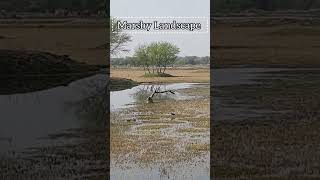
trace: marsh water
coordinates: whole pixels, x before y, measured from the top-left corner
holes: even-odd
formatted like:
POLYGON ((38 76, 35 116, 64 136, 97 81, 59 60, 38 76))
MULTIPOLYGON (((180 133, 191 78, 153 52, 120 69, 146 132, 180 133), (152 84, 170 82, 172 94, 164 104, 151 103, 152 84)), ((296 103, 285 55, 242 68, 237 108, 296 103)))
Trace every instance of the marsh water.
MULTIPOLYGON (((113 111, 120 110, 124 108, 133 107, 135 104, 146 100, 149 95, 156 89, 161 91, 170 90, 176 90, 190 88, 193 86, 197 85, 197 83, 173 83, 169 84, 152 84, 154 85, 147 84, 139 85, 132 88, 120 91, 115 91, 110 93, 110 101, 111 111, 113 111)), ((192 98, 190 97, 184 96, 184 95, 178 92, 176 92, 176 94, 168 96, 165 94, 160 94, 155 97, 156 98, 161 98, 168 97, 176 99, 176 100, 188 98, 192 98)))
MULTIPOLYGON (((103 164, 94 161, 93 157, 100 153, 102 159, 105 149, 102 145, 103 136, 100 132, 105 131, 104 126, 106 109, 105 98, 106 77, 102 74, 72 82, 67 86, 61 86, 46 90, 20 94, 4 95, 0 95, 0 112, 1 116, 0 127, 0 156, 2 159, 0 166, 8 168, 0 170, 1 175, 18 179, 22 176, 31 177, 35 177, 42 176, 47 178, 51 177, 58 177, 62 179, 67 174, 71 177, 77 176, 82 179, 84 175, 88 176, 89 171, 100 167, 103 164), (98 148, 94 150, 86 148, 86 146, 94 146, 98 148), (49 160, 55 162, 56 166, 48 164, 49 160), (60 166, 66 165, 63 171, 60 166), (92 142, 92 136, 97 137, 92 142), (82 173, 78 168, 83 167, 82 173), (76 157, 81 153, 83 157, 76 157), (21 171, 20 176, 15 173, 21 171), (42 166, 41 170, 38 168, 42 166)), ((99 172, 100 175, 106 172, 99 172)))

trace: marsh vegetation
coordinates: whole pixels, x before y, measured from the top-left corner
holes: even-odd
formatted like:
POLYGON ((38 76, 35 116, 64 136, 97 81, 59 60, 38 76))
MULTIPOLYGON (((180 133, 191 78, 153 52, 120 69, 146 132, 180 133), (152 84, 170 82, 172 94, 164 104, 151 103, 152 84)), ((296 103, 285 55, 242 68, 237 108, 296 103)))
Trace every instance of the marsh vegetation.
MULTIPOLYGON (((133 99, 129 106, 124 105, 119 109, 114 109, 111 113, 111 179, 125 178, 138 179, 142 177, 146 178, 161 179, 161 177, 167 179, 179 179, 192 178, 209 179, 209 130, 210 126, 209 117, 209 84, 178 84, 168 84, 167 88, 165 84, 159 85, 141 85, 135 88, 134 93, 127 93, 133 97, 133 99), (161 90, 168 89, 174 89, 175 94, 161 94, 154 96, 154 104, 146 103, 146 98, 152 94, 154 89, 160 88, 161 90), (163 170, 166 172, 166 176, 162 177, 163 170), (185 171, 190 170, 182 175, 180 171, 185 171), (194 168, 199 171, 191 170, 194 168), (132 177, 133 170, 135 173, 132 177), (149 168, 154 170, 147 170, 149 168)), ((111 103, 122 99, 116 99, 112 100, 113 95, 111 91, 111 103)))

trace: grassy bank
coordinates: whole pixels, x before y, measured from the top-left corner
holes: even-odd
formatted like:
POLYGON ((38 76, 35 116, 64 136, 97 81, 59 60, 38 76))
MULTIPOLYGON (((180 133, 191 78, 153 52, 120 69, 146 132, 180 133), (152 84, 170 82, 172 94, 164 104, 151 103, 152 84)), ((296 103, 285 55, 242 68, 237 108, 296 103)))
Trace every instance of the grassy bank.
POLYGON ((208 83, 210 80, 210 71, 209 67, 207 68, 195 68, 189 67, 191 68, 179 68, 169 69, 165 72, 173 77, 153 77, 145 76, 145 71, 141 68, 112 68, 111 71, 111 77, 115 77, 131 79, 138 82, 143 83, 176 83, 189 82, 208 83))

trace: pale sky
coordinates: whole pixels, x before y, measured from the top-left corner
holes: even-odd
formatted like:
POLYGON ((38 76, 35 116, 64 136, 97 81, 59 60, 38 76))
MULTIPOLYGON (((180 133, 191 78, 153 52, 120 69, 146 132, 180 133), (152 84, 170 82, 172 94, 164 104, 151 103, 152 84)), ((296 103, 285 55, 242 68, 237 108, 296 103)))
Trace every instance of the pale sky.
MULTIPOLYGON (((206 17, 210 18, 210 0, 111 0, 110 5, 111 13, 110 11, 111 16, 124 17, 138 17, 136 16, 145 17, 150 17, 159 16, 163 17, 167 16, 188 17, 206 17)), ((121 56, 131 56, 133 53, 135 48, 140 44, 147 44, 154 41, 167 41, 172 43, 176 45, 180 48, 180 52, 179 56, 209 56, 210 52, 210 33, 206 33, 204 34, 131 34, 132 38, 132 42, 128 43, 128 49, 132 49, 129 53, 120 55, 121 56)))

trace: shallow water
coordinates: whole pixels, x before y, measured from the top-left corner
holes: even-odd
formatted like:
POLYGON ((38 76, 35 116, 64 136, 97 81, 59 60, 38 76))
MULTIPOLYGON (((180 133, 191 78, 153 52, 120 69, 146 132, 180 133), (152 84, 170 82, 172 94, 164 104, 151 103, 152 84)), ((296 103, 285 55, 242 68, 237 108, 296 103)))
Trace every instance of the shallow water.
POLYGON ((0 152, 6 151, 9 148, 20 149, 34 146, 43 145, 44 141, 39 139, 47 136, 48 134, 57 133, 62 130, 82 127, 82 122, 77 115, 77 113, 73 105, 86 98, 97 89, 105 88, 102 82, 106 79, 103 75, 96 75, 96 76, 73 82, 69 86, 63 87, 58 87, 51 89, 42 91, 23 94, 7 95, 0 95, 0 112, 1 116, 0 127, 0 136, 4 139, 10 139, 10 143, 5 141, 0 141, 0 152), (101 87, 90 87, 90 84, 98 85, 101 87))
MULTIPOLYGON (((142 85, 136 86, 132 88, 120 91, 114 91, 110 93, 110 103, 111 111, 121 110, 122 109, 130 107, 133 107, 134 105, 137 101, 137 96, 139 92, 143 92, 142 97, 140 98, 145 98, 144 100, 152 93, 154 88, 160 88, 161 91, 166 90, 176 90, 189 88, 193 86, 197 85, 197 83, 170 83, 172 84, 151 85, 142 85)), ((170 94, 170 97, 176 99, 180 99, 189 98, 185 96, 184 96, 177 92, 174 95, 170 94)), ((156 95, 156 96, 160 97, 164 95, 156 95)))
MULTIPOLYGON (((2 171, 0 167, 0 180, 3 174, 6 178, 16 179, 32 178, 49 179, 54 177, 62 179, 66 178, 87 176, 100 162, 94 160, 97 151, 105 152, 104 146, 100 140, 104 135, 99 134, 103 129, 105 112, 107 108, 103 102, 105 98, 105 94, 100 94, 106 90, 106 75, 96 75, 73 82, 67 86, 62 86, 46 90, 29 93, 8 95, 0 95, 0 112, 1 116, 0 127, 0 157, 4 159, 0 164, 7 168, 2 171), (98 147, 94 150, 87 148, 87 146, 99 146, 104 149, 98 149, 98 147), (64 166, 63 170, 54 164, 64 166), (18 177, 16 171, 21 170, 18 177), (80 167, 82 172, 78 172, 80 167), (90 96, 90 101, 87 100, 90 96), (91 139, 94 135, 94 140, 91 139), (52 162, 47 161, 52 160, 52 162)), ((96 171, 95 175, 99 174, 96 171)), ((105 160, 101 158, 98 160, 105 160)))

